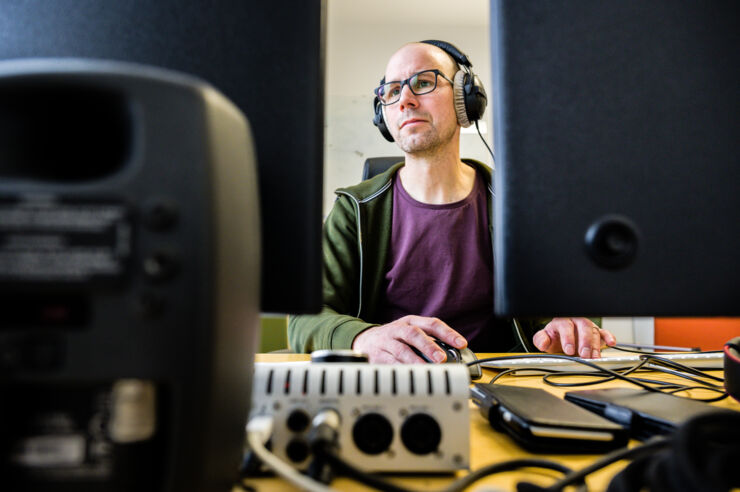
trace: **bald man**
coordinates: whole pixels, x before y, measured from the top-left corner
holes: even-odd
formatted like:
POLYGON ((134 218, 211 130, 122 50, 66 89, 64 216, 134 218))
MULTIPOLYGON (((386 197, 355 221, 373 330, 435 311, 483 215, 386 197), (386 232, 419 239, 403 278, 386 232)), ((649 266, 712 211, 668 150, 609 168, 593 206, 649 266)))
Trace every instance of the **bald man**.
MULTIPOLYGON (((446 355, 432 339, 437 338, 457 348, 469 347, 478 352, 523 351, 523 346, 509 320, 497 319, 493 314, 492 188, 490 168, 479 162, 460 158, 460 126, 470 124, 464 105, 461 113, 460 51, 448 43, 433 41, 406 44, 390 57, 381 85, 375 89, 377 109, 388 134, 404 153, 405 159, 384 173, 355 186, 336 190, 338 198, 324 226, 324 308, 319 315, 291 316, 288 330, 291 349, 301 353, 313 350, 351 348, 368 355, 373 363, 424 363, 413 347, 433 361, 444 362, 446 355)), ((590 319, 575 317, 523 321, 533 344, 542 351, 595 358, 604 346, 616 343, 613 335, 590 319)))

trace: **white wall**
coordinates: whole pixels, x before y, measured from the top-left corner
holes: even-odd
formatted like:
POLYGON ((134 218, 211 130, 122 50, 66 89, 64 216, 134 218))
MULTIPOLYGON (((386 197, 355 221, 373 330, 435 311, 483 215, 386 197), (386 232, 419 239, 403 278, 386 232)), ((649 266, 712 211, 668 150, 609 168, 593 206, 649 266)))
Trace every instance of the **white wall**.
POLYGON ((603 328, 610 330, 615 336, 618 342, 625 343, 632 343, 650 345, 654 345, 654 318, 650 317, 605 317, 603 320, 603 328))
MULTIPOLYGON (((379 84, 390 56, 405 43, 427 39, 439 39, 450 42, 467 54, 484 86, 489 91, 491 77, 490 73, 488 19, 488 0, 465 0, 467 14, 463 15, 457 3, 413 0, 375 0, 364 2, 349 0, 328 0, 327 8, 325 166, 324 173, 324 214, 328 213, 334 201, 334 189, 360 182, 363 163, 366 157, 403 154, 396 145, 385 140, 372 123, 372 90, 379 84)), ((492 166, 490 155, 476 133, 466 133, 461 136, 461 156, 477 159, 492 166)), ((491 111, 487 110, 484 116, 486 129, 491 129, 490 117, 491 111)), ((491 146, 491 131, 483 135, 491 146)))

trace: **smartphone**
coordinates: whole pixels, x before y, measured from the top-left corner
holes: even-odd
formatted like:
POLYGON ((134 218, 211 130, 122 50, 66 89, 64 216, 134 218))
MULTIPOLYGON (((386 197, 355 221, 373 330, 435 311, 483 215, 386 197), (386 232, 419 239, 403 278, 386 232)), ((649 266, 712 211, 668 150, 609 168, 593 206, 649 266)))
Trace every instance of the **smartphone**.
POLYGON ((705 402, 690 399, 659 392, 653 392, 642 389, 624 388, 609 388, 605 389, 574 391, 565 394, 566 399, 588 410, 625 426, 632 437, 638 440, 644 440, 656 435, 661 435, 670 433, 689 419, 697 415, 718 410, 717 408, 705 402))
POLYGON ((481 413, 495 430, 504 432, 514 439, 520 446, 529 451, 557 454, 561 453, 565 454, 582 453, 587 454, 604 452, 627 445, 628 433, 624 427, 556 396, 542 389, 509 385, 476 383, 471 389, 471 396, 475 404, 479 406, 481 413))

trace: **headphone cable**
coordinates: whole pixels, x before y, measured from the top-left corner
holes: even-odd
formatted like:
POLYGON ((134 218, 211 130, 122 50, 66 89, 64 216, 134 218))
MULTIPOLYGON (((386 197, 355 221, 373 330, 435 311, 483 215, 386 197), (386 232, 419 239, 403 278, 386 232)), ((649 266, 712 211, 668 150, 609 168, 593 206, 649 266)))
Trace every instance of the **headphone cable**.
POLYGON ((492 160, 493 167, 495 170, 495 158, 494 153, 493 151, 484 138, 480 130, 478 120, 475 120, 475 126, 478 134, 480 138, 486 147, 491 156, 492 160))

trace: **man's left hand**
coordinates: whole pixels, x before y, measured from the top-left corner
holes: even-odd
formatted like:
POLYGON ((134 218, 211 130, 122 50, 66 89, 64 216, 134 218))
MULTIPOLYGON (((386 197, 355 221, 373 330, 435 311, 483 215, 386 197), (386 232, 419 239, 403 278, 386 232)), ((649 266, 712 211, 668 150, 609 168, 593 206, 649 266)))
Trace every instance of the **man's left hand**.
POLYGON ((587 318, 555 318, 535 334, 533 340, 534 345, 541 351, 549 353, 564 353, 568 355, 577 355, 583 358, 599 358, 601 349, 607 346, 612 346, 616 344, 616 340, 613 334, 607 330, 600 328, 587 318))

